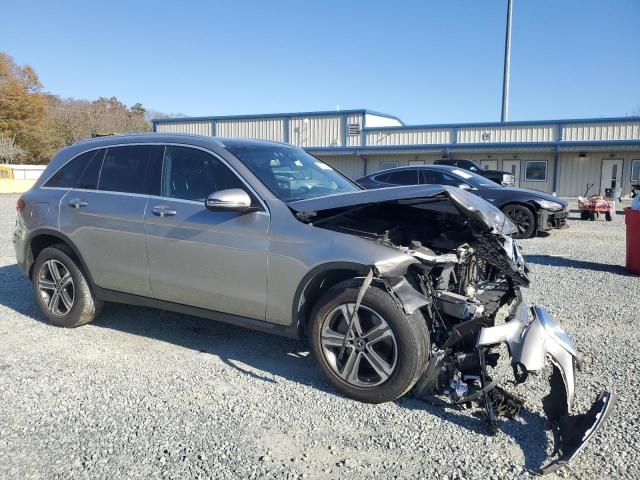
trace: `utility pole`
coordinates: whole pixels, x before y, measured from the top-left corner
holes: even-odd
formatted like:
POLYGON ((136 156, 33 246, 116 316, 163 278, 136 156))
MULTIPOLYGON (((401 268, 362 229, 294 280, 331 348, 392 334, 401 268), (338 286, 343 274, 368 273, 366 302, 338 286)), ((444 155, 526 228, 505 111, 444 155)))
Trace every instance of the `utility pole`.
POLYGON ((509 94, 510 72, 511 37, 512 11, 512 0, 508 0, 507 13, 506 33, 505 38, 504 63, 503 78, 502 105, 501 122, 508 121, 509 107, 509 94))

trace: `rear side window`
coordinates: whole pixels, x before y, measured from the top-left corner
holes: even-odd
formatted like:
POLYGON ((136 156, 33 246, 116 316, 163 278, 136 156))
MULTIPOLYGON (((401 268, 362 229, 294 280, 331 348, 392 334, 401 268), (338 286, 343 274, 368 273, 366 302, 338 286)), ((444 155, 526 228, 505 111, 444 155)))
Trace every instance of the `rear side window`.
POLYGON ((142 146, 125 146, 108 148, 104 159, 99 177, 98 189, 107 191, 142 194, 158 195, 160 187, 159 175, 164 147, 159 145, 144 145, 142 146))
POLYGON ((414 169, 409 170, 401 170, 390 173, 389 178, 385 181, 395 185, 414 185, 419 183, 418 175, 418 171, 414 169))
POLYGON ((164 159, 163 182, 163 196, 196 201, 203 201, 212 193, 222 190, 237 188, 247 190, 239 178, 225 165, 215 157, 201 150, 185 147, 167 146, 164 159))
POLYGON ((89 160, 75 188, 93 190, 97 189, 98 180, 100 171, 106 150, 104 148, 93 152, 93 154, 89 160))
MULTIPOLYGON (((104 150, 95 150, 81 154, 65 165, 54 174, 44 185, 46 187, 72 188, 76 187, 79 179, 83 174, 89 165, 93 163, 96 158, 101 158, 104 153, 104 150)), ((97 167, 99 170, 100 166, 98 162, 97 167)))

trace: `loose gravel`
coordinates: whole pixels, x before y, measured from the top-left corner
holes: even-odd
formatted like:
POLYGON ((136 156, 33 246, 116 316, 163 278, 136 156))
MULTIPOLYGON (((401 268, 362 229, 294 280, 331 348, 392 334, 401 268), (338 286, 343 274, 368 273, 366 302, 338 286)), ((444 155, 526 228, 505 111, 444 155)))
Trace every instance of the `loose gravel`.
MULTIPOLYGON (((382 405, 364 405, 338 395, 322 377, 303 343, 182 315, 122 305, 107 305, 97 322, 71 331, 49 326, 36 308, 30 285, 15 263, 12 242, 15 196, 0 196, 0 478, 293 478, 417 478, 494 479, 530 477, 529 469, 539 468, 552 448, 539 400, 546 393, 546 373, 513 390, 529 402, 519 419, 503 423, 499 435, 489 436, 480 409, 441 408, 410 397, 382 405)), ((619 394, 618 404, 608 423, 571 465, 548 478, 638 478, 640 471, 638 404, 640 356, 640 277, 627 275, 624 269, 624 218, 618 217, 612 223, 571 221, 570 228, 520 243, 530 264, 533 285, 526 293, 529 302, 544 305, 576 340, 585 367, 578 377, 578 408, 586 409, 601 389, 611 387, 619 394)))

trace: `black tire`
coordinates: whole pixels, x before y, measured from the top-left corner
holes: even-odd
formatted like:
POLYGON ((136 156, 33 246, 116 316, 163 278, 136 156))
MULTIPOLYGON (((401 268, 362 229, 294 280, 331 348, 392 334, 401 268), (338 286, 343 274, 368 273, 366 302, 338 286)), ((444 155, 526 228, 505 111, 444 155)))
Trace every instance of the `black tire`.
POLYGON ((100 313, 103 303, 97 300, 92 292, 87 278, 71 250, 63 244, 59 244, 43 249, 35 261, 32 272, 32 283, 36 301, 41 311, 53 325, 69 328, 77 327, 91 322, 100 313), (57 271, 59 280, 55 280, 53 271, 57 271), (69 277, 72 281, 65 288, 64 284, 69 282, 69 277))
POLYGON ((589 220, 591 221, 595 221, 597 219, 598 215, 598 213, 593 211, 592 210, 589 214, 589 220))
MULTIPOLYGON (((328 290, 316 303, 311 314, 309 334, 312 353, 322 370, 329 380, 340 392, 353 399, 368 403, 381 403, 394 400, 408 392, 415 384, 426 367, 430 350, 429 331, 424 318, 418 309, 411 315, 404 314, 387 291, 372 285, 366 292, 362 301, 359 316, 363 316, 360 326, 366 322, 365 316, 376 314, 385 321, 394 337, 395 367, 385 380, 378 384, 356 385, 343 379, 330 363, 332 357, 335 362, 339 361, 339 356, 325 350, 321 338, 323 327, 334 311, 342 305, 354 305, 362 282, 354 279, 341 283, 328 290)), ((373 373, 372 364, 366 360, 369 356, 364 354, 371 345, 367 339, 367 345, 362 353, 364 359, 358 363, 356 376, 369 370, 373 373)), ((345 355, 358 351, 355 347, 346 348, 345 355)))
POLYGON ((581 220, 588 220, 590 216, 589 211, 583 210, 580 212, 580 216, 581 220))
POLYGON ((537 230, 536 219, 534 211, 530 208, 524 205, 518 204, 510 204, 502 208, 503 213, 511 219, 518 228, 518 232, 512 235, 513 238, 518 239, 526 239, 534 236, 537 230))
POLYGON ((605 220, 609 222, 612 221, 612 216, 610 212, 606 212, 605 215, 605 220))

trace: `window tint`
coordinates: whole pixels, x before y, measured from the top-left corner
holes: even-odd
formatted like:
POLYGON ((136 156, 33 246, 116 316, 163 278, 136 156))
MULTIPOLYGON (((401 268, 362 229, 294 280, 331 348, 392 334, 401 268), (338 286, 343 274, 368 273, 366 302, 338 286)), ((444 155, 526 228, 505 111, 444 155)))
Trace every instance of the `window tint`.
POLYGON ((46 182, 44 186, 49 187, 74 188, 88 163, 102 152, 102 150, 90 151, 82 154, 66 164, 60 169, 46 182))
POLYGON ((210 194, 217 191, 236 188, 248 190, 242 182, 228 167, 215 157, 201 150, 192 148, 167 146, 164 159, 163 184, 163 195, 167 197, 198 201, 204 201, 210 194))
POLYGON ((388 182, 390 174, 391 173, 382 173, 384 174, 377 175, 373 178, 377 181, 382 182, 388 182))
POLYGON ((146 145, 142 146, 128 146, 108 148, 103 163, 99 179, 99 190, 144 194, 157 194, 159 189, 159 182, 155 183, 154 179, 158 179, 157 175, 151 175, 152 171, 159 170, 162 159, 163 147, 158 145, 146 145))
POLYGON ((90 153, 92 154, 75 188, 82 189, 89 189, 93 190, 97 189, 100 170, 106 149, 100 149, 90 153))
POLYGON ((406 170, 401 170, 390 173, 387 183, 398 185, 414 185, 419 183, 418 171, 414 169, 408 169, 406 170))
POLYGON ((461 179, 443 172, 432 170, 422 170, 422 183, 427 184, 435 184, 451 186, 458 187, 465 182, 461 179))

